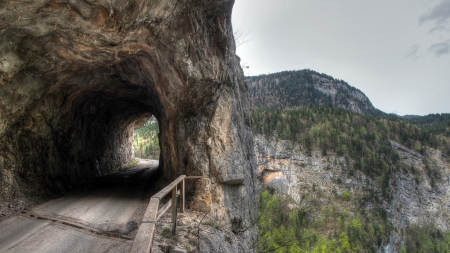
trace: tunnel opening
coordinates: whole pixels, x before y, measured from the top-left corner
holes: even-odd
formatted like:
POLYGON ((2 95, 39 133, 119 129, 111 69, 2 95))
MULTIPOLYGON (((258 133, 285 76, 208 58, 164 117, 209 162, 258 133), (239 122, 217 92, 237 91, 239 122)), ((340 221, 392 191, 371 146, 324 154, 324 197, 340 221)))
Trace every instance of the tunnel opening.
MULTIPOLYGON (((56 197, 82 184, 118 171, 134 159, 133 145, 135 130, 145 125, 149 118, 167 119, 165 106, 161 101, 161 92, 160 84, 151 71, 145 71, 146 75, 140 75, 143 71, 141 66, 149 64, 149 60, 139 56, 132 56, 118 63, 107 66, 94 67, 75 66, 70 75, 52 86, 43 96, 35 101, 27 110, 2 136, 2 142, 10 145, 0 147, 0 156, 5 169, 12 168, 11 179, 3 177, 1 184, 3 199, 32 199, 39 203, 49 197, 56 197)), ((42 82, 30 68, 18 73, 23 77, 18 81, 29 82, 33 79, 42 82)), ((26 86, 19 86, 18 93, 25 93, 26 86)), ((162 163, 158 170, 162 171, 163 167, 162 163)))
POLYGON ((160 100, 160 94, 156 91, 158 83, 136 78, 135 72, 139 70, 141 62, 137 58, 129 58, 115 65, 108 67, 101 67, 74 77, 62 84, 60 88, 55 91, 53 100, 63 100, 60 105, 67 110, 59 120, 56 127, 60 130, 61 135, 57 137, 58 152, 62 159, 66 170, 57 171, 56 180, 47 180, 55 182, 53 187, 55 191, 65 191, 60 186, 76 184, 90 178, 97 178, 117 172, 132 162, 135 157, 134 146, 135 133, 141 126, 145 127, 148 120, 164 115, 164 108, 160 100), (63 178, 63 182, 59 182, 58 178, 63 178))
POLYGON ((156 117, 152 116, 143 124, 135 124, 134 143, 133 142, 134 154, 135 158, 155 160, 159 160, 160 156, 159 130, 159 124, 156 117))

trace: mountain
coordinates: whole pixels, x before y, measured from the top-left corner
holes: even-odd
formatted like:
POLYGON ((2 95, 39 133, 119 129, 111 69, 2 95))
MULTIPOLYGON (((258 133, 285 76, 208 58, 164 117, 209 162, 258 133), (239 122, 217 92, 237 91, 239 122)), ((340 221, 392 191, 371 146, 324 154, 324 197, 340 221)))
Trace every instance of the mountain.
POLYGON ((245 80, 249 88, 249 93, 254 109, 275 109, 279 110, 290 109, 312 108, 316 106, 326 106, 335 107, 352 111, 363 115, 380 116, 391 119, 400 119, 421 127, 429 132, 436 134, 441 134, 450 137, 450 113, 434 114, 430 114, 425 116, 413 115, 400 116, 396 114, 388 114, 374 107, 368 97, 361 91, 342 80, 336 79, 328 75, 307 69, 295 71, 286 71, 270 74, 255 76, 247 76, 245 80))
POLYGON ((272 74, 246 77, 245 81, 248 84, 250 97, 255 108, 275 109, 304 108, 309 108, 320 105, 324 105, 334 107, 350 110, 361 114, 380 115, 385 114, 374 107, 366 95, 358 89, 341 80, 334 79, 333 77, 313 71, 313 70, 306 69, 297 71, 286 71, 272 74))
POLYGON ((435 134, 400 119, 375 117, 333 107, 319 106, 311 108, 282 110, 256 109, 252 112, 255 151, 258 164, 257 173, 261 187, 259 223, 261 245, 259 251, 264 252, 284 248, 286 252, 315 252, 319 249, 335 249, 327 252, 448 252, 450 248, 450 217, 447 210, 450 206, 450 138, 435 134))
POLYGON ((448 213, 450 198, 450 125, 449 114, 435 114, 424 116, 402 116, 386 114, 376 109, 362 92, 342 81, 310 70, 300 70, 246 78, 253 106, 252 117, 256 159, 258 164, 257 173, 261 188, 258 225, 260 238, 259 252, 268 252, 450 252, 450 217, 448 213))

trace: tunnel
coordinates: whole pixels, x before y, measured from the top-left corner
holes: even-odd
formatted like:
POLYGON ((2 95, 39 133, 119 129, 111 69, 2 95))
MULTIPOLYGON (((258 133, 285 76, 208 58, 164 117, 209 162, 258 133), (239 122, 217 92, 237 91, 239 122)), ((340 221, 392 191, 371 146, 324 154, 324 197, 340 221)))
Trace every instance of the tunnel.
MULTIPOLYGON (((87 181, 114 173, 133 159, 133 130, 153 115, 157 118, 160 129, 160 170, 165 179, 172 180, 181 175, 208 177, 211 191, 202 196, 192 196, 195 202, 234 231, 244 231, 242 236, 249 241, 256 239, 256 227, 248 229, 257 217, 257 200, 255 174, 256 161, 254 157, 248 91, 235 49, 231 19, 233 0, 113 1, 100 0, 78 1, 57 1, 49 0, 26 4, 10 1, 0 3, 0 184, 0 202, 32 205, 60 195, 87 181)), ((188 183, 187 187, 195 194, 196 183, 188 183)))

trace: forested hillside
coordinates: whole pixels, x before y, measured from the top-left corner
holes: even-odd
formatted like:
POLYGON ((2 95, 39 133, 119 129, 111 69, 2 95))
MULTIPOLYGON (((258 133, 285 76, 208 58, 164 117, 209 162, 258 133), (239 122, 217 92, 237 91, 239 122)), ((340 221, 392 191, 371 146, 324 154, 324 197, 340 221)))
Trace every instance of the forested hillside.
POLYGON ((246 78, 253 106, 252 117, 259 166, 258 173, 263 189, 260 198, 259 226, 261 243, 258 252, 450 252, 450 233, 432 222, 415 222, 413 226, 405 225, 410 219, 421 219, 420 215, 411 215, 412 210, 434 215, 434 211, 416 206, 426 199, 441 198, 445 204, 447 196, 442 193, 448 179, 447 165, 450 157, 450 114, 432 114, 425 116, 407 116, 389 115, 376 109, 362 92, 343 81, 309 70, 283 72, 246 78), (405 196, 421 196, 417 203, 405 196))
MULTIPOLYGON (((377 252, 381 246, 387 244, 391 235, 395 230, 387 211, 395 193, 395 174, 410 174, 418 184, 426 180, 432 188, 436 188, 442 176, 440 169, 430 155, 429 148, 445 150, 445 155, 450 157, 450 138, 438 135, 402 120, 361 115, 347 110, 325 106, 304 109, 275 110, 255 109, 252 114, 254 134, 269 139, 286 140, 292 145, 288 150, 296 150, 310 157, 316 157, 315 152, 319 152, 320 156, 326 158, 324 176, 332 171, 343 171, 352 184, 346 186, 340 178, 333 180, 332 185, 324 185, 311 179, 297 183, 313 182, 311 188, 306 186, 302 188, 302 202, 295 204, 290 196, 283 195, 276 188, 270 188, 262 193, 260 203, 260 217, 259 226, 262 243, 259 248, 260 252, 377 252), (402 160, 392 145, 392 140, 423 155, 425 165, 423 169, 402 160), (342 190, 346 187, 354 188, 355 179, 364 182, 358 191, 342 190)), ((406 240, 414 243, 405 245, 401 250, 408 252, 445 252, 450 249, 450 234, 440 230, 431 224, 425 227, 419 226, 408 227, 402 234, 406 234, 406 240)), ((276 168, 268 175, 260 174, 260 179, 264 180, 278 173, 276 168)), ((286 162, 279 161, 280 166, 286 166, 286 162)))
MULTIPOLYGON (((312 149, 320 149, 324 155, 331 151, 341 155, 346 155, 356 161, 355 168, 363 170, 368 175, 380 174, 389 177, 387 165, 396 163, 396 158, 389 142, 391 140, 396 141, 411 149, 422 153, 427 146, 444 151, 450 157, 450 139, 436 134, 432 131, 426 130, 402 120, 388 119, 359 114, 346 110, 324 106, 320 106, 309 109, 283 110, 275 110, 257 109, 252 112, 254 123, 254 133, 286 140, 290 140, 301 147, 306 153, 310 153, 312 149)), ((430 171, 430 175, 434 173, 430 171)))
POLYGON ((450 114, 448 113, 443 113, 441 114, 437 113, 439 114, 429 114, 425 116, 413 115, 409 115, 401 116, 401 120, 402 119, 409 122, 410 123, 421 126, 427 126, 436 124, 443 123, 450 121, 450 114))
POLYGON ((146 159, 152 159, 159 160, 160 149, 158 135, 159 131, 159 127, 157 119, 151 118, 145 125, 145 126, 139 129, 135 130, 134 141, 134 151, 135 157, 146 159))
POLYGON ((431 114, 424 116, 414 116, 410 115, 402 116, 401 119, 411 123, 419 126, 425 130, 431 133, 444 135, 450 137, 450 113, 443 113, 441 114, 431 114))
POLYGON ((337 80, 330 76, 310 70, 301 70, 299 71, 286 71, 273 74, 248 77, 246 77, 246 81, 249 87, 249 94, 255 108, 274 109, 281 110, 291 108, 309 108, 320 105, 335 107, 346 109, 363 114, 378 115, 383 113, 376 109, 364 93, 341 80, 337 80))

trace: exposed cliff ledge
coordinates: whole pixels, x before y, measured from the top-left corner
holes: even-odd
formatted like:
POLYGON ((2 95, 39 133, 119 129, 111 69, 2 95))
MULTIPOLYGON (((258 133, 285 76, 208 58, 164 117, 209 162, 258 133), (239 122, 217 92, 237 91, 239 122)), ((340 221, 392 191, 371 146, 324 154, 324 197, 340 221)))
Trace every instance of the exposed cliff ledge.
MULTIPOLYGON (((26 2, 8 1, 0 3, 0 202, 37 201, 65 190, 73 185, 97 176, 112 173, 132 158, 131 138, 134 130, 134 123, 152 115, 157 117, 161 127, 161 162, 166 178, 173 178, 180 174, 209 176, 213 185, 210 212, 227 223, 245 224, 255 212, 247 206, 254 204, 252 135, 250 126, 247 90, 235 51, 231 22, 232 0, 108 1, 83 0, 26 2)), ((249 229, 245 235, 248 241, 257 234, 249 229)))

